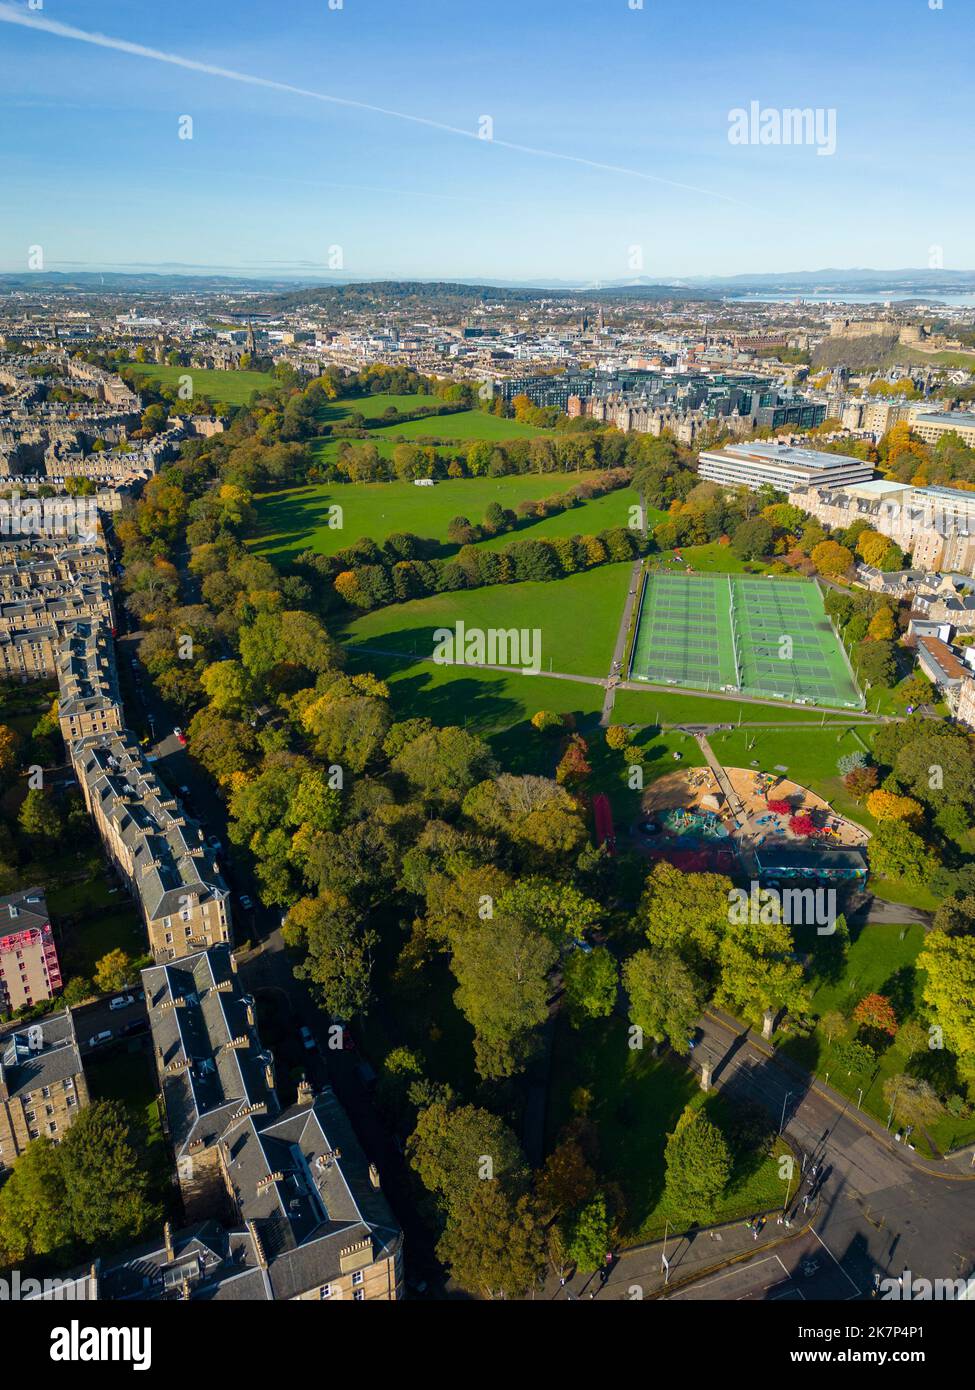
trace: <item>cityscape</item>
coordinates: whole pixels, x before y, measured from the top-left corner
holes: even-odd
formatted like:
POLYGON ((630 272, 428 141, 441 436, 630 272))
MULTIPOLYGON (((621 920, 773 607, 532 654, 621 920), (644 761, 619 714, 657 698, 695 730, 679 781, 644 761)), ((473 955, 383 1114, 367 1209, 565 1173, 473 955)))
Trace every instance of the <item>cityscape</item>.
POLYGON ((212 1337, 211 1314, 164 1304, 230 1304, 225 1355, 244 1366, 242 1304, 298 1302, 465 1306, 644 1302, 653 1327, 690 1331, 697 1302, 717 1319, 709 1370, 742 1302, 768 1363, 938 1364, 963 1348, 953 1304, 975 1293, 975 268, 970 211, 956 168, 971 121, 964 81, 975 26, 961 4, 898 3, 898 35, 878 34, 875 77, 900 97, 889 111, 854 82, 861 38, 888 12, 865 0, 800 18, 757 0, 749 43, 730 8, 705 3, 693 35, 674 8, 627 0, 605 5, 602 72, 590 67, 590 6, 496 6, 470 17, 428 0, 411 15, 386 0, 303 0, 276 17, 255 4, 172 5, 166 17, 117 0, 0 2, 9 214, 0 235, 0 1293, 51 1334, 50 1360, 177 1370, 173 1319, 212 1337))

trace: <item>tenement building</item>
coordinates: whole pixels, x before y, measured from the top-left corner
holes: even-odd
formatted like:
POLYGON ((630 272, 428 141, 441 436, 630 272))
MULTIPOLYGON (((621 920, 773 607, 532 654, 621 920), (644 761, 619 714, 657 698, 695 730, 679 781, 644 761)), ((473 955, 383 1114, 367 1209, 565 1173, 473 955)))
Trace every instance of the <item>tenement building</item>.
POLYGON ((90 1100, 71 1012, 65 1011, 22 1026, 9 1028, 0 1032, 0 1169, 9 1168, 32 1141, 43 1136, 57 1143, 90 1100))
POLYGON ((142 909, 152 954, 156 961, 170 960, 231 939, 229 893, 213 851, 206 844, 201 826, 187 816, 178 799, 160 784, 132 733, 125 729, 83 738, 69 744, 71 760, 87 808, 94 821, 110 859, 117 866, 142 909))

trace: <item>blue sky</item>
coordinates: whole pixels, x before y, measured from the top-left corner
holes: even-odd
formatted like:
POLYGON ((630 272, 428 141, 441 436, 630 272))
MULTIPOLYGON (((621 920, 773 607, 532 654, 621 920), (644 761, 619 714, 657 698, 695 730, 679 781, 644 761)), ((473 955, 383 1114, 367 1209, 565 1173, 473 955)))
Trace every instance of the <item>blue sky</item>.
POLYGON ((975 268, 970 57, 975 31, 971 0, 946 0, 939 11, 926 0, 819 0, 810 7, 774 0, 642 0, 512 0, 344 0, 336 10, 325 0, 47 0, 34 12, 25 0, 0 0, 0 19, 11 11, 324 95, 421 118, 432 125, 266 86, 253 85, 6 22, 0 23, 0 269, 25 270, 29 247, 40 245, 47 269, 173 265, 270 272, 325 268, 330 247, 339 247, 347 274, 378 276, 604 279, 809 269, 831 266, 926 266, 936 245, 947 268, 975 268), (729 112, 756 101, 764 108, 836 108, 837 153, 822 158, 812 146, 730 145, 729 112), (494 141, 468 138, 482 116, 493 119, 494 141), (179 117, 193 117, 193 140, 178 139, 179 117))

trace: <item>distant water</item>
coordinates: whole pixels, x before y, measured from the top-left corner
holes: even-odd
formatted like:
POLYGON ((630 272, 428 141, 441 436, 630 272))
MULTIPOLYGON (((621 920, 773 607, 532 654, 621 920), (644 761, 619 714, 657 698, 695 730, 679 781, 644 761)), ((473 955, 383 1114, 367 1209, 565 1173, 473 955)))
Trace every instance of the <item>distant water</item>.
POLYGON ((975 292, 957 293, 892 291, 882 289, 871 292, 823 292, 815 291, 789 294, 760 292, 741 293, 725 296, 727 300, 737 302, 764 302, 787 303, 799 300, 812 303, 861 304, 883 304, 887 302, 913 301, 937 306, 966 307, 975 307, 975 292))

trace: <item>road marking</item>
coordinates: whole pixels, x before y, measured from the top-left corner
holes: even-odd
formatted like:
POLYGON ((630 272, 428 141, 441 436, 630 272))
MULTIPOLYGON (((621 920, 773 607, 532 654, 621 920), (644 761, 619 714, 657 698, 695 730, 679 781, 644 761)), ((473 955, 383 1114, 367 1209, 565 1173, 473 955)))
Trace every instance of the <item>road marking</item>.
POLYGON ((833 1254, 814 1228, 810 1227, 811 1232, 820 1244, 844 1275, 853 1288, 857 1295, 861 1292, 859 1288, 833 1254))

